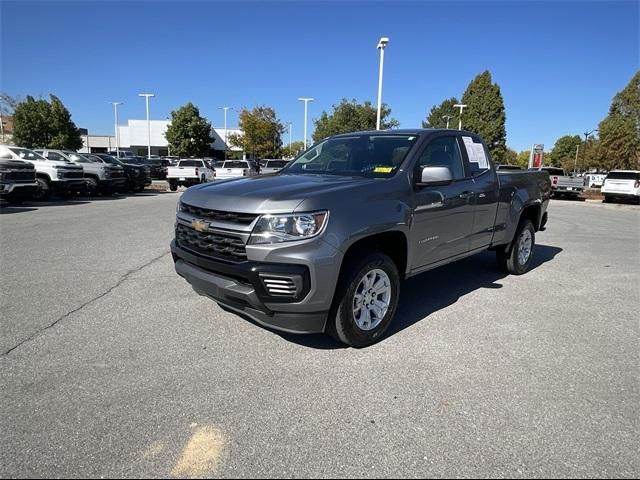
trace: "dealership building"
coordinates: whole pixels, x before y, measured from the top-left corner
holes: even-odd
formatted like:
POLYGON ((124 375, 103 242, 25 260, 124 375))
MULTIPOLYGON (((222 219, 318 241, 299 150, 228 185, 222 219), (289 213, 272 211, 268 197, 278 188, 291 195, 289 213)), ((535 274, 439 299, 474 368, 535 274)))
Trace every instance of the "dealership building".
MULTIPOLYGON (((171 121, 165 120, 150 120, 148 128, 147 120, 128 120, 127 124, 118 126, 120 148, 130 150, 136 155, 147 156, 148 150, 148 132, 150 133, 151 155, 167 156, 172 154, 165 136, 166 131, 171 121)), ((116 137, 112 135, 90 135, 86 131, 82 131, 83 147, 79 152, 84 153, 102 153, 116 150, 116 137)), ((219 156, 216 152, 225 152, 225 128, 212 128, 211 132, 212 140, 210 156, 219 156)), ((241 148, 229 146, 228 139, 231 135, 242 135, 242 130, 235 128, 228 128, 226 132, 227 140, 227 151, 242 152, 241 148)))

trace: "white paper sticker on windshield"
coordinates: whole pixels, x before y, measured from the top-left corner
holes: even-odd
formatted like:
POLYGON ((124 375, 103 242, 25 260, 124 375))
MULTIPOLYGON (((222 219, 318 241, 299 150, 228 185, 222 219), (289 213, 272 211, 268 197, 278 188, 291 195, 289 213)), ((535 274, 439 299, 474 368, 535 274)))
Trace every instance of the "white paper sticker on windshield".
POLYGON ((480 169, 486 169, 488 168, 488 164, 483 145, 480 143, 474 143, 474 147, 476 151, 476 156, 478 164, 480 169))

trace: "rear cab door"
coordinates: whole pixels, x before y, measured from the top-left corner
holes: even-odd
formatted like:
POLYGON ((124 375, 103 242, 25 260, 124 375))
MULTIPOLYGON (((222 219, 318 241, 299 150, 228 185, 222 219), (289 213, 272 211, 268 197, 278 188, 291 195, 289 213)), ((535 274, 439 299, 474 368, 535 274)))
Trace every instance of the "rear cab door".
POLYGON ((463 155, 467 170, 473 182, 473 196, 472 200, 473 214, 473 222, 469 250, 473 250, 489 246, 492 241, 495 228, 495 223, 499 201, 499 181, 487 146, 479 136, 468 134, 460 134, 463 147, 463 155))

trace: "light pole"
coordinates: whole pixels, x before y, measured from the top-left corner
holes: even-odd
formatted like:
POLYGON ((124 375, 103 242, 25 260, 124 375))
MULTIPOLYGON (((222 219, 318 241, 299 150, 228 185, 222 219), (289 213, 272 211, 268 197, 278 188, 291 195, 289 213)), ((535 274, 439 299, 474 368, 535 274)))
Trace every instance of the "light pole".
POLYGON ((236 110, 232 107, 218 107, 219 109, 224 110, 224 145, 225 157, 224 155, 225 161, 227 158, 227 111, 231 109, 232 110, 236 110))
POLYGON ((454 104, 454 108, 455 107, 460 109, 459 120, 459 130, 461 130, 462 124, 462 115, 463 109, 467 107, 467 105, 465 104, 454 104))
POLYGON ((290 157, 292 157, 292 122, 288 121, 290 122, 287 122, 287 125, 289 129, 289 143, 290 157))
POLYGON ((446 129, 449 129, 449 124, 451 117, 450 115, 446 115, 441 118, 446 119, 446 129))
POLYGON ((575 175, 577 167, 577 163, 579 151, 579 145, 580 144, 576 145, 576 152, 575 156, 574 165, 573 175, 575 178, 575 175))
POLYGON ((151 154, 150 128, 149 109, 149 98, 151 97, 155 97, 155 95, 153 94, 146 93, 142 93, 138 95, 141 97, 145 97, 146 101, 146 113, 148 136, 147 134, 148 146, 148 158, 150 158, 151 154))
POLYGON ((117 107, 123 103, 121 102, 112 102, 112 103, 114 107, 115 127, 116 145, 116 157, 119 158, 119 148, 120 144, 119 139, 118 116, 117 107))
POLYGON ((308 102, 315 100, 313 99, 315 98, 305 97, 301 97, 297 99, 304 102, 304 150, 308 149, 307 148, 307 122, 308 106, 308 102))
POLYGON ((586 165, 586 159, 587 147, 588 137, 593 133, 599 131, 598 129, 592 129, 594 130, 584 132, 585 140, 584 148, 583 153, 583 166, 586 165))
POLYGON ((377 111, 376 130, 380 130, 381 118, 382 90, 383 76, 384 56, 384 52, 385 48, 389 42, 389 37, 381 37, 377 46, 380 51, 379 75, 378 90, 377 111))

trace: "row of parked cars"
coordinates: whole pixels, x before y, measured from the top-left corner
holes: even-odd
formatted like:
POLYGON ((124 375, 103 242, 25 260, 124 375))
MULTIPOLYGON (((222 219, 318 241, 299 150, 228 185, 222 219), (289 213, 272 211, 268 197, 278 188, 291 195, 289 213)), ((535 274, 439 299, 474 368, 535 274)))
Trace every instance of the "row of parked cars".
MULTIPOLYGON (((595 189, 599 188, 604 197, 604 202, 612 202, 618 199, 626 199, 640 203, 640 170, 613 170, 607 173, 593 173, 589 172, 578 175, 572 175, 561 168, 555 167, 543 167, 539 169, 549 173, 553 197, 560 198, 570 198, 575 199, 588 188, 595 189)), ((506 165, 498 165, 497 170, 521 170, 520 166, 506 165)))
POLYGON ((124 193, 140 191, 152 183, 151 172, 148 166, 125 162, 109 154, 82 154, 71 151, 50 149, 38 149, 34 150, 8 145, 0 145, 0 196, 6 200, 18 202, 26 199, 45 200, 54 194, 66 198, 84 194, 93 195, 97 194, 112 195, 117 192, 124 193))
POLYGON ((177 162, 175 166, 168 167, 166 178, 171 191, 176 191, 179 186, 183 186, 188 187, 197 184, 217 180, 276 173, 282 169, 288 162, 287 160, 276 159, 254 160, 230 160, 213 162, 206 159, 185 159, 177 162))

